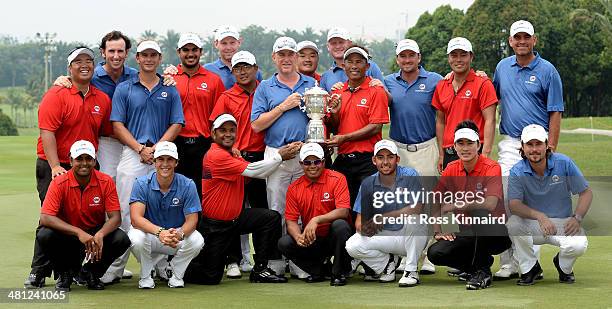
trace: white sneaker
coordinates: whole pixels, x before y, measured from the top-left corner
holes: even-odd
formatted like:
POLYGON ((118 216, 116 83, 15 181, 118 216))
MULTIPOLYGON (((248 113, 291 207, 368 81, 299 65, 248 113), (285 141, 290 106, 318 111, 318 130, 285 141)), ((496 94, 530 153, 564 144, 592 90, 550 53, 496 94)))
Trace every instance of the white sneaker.
POLYGON ((180 279, 175 276, 172 276, 168 281, 168 287, 173 288, 182 288, 184 287, 184 283, 183 279, 180 279))
POLYGON ((240 269, 241 271, 246 273, 251 272, 252 268, 253 270, 253 265, 250 261, 243 258, 240 264, 240 269))
POLYGON ((226 277, 232 279, 240 279, 242 276, 242 274, 239 267, 237 263, 232 263, 227 266, 226 275, 226 277))
POLYGON ((141 278, 139 281, 139 289, 152 289, 155 287, 155 283, 153 279, 150 277, 146 277, 148 278, 141 278))
POLYGON ((500 269, 495 273, 493 277, 498 280, 505 280, 513 278, 518 278, 518 267, 514 265, 510 264, 503 264, 505 265, 501 265, 500 269))
POLYGON ((133 277, 133 273, 130 270, 124 269, 122 276, 122 279, 131 279, 133 277))
POLYGON ((435 274, 435 265, 429 261, 429 260, 426 255, 421 266, 420 273, 425 275, 434 274, 435 274))
POLYGON ((118 277, 111 273, 106 272, 100 279, 100 280, 104 285, 108 285, 119 282, 121 278, 118 277))
POLYGON ((290 260, 289 265, 291 275, 297 277, 297 278, 302 280, 306 279, 311 275, 304 271, 296 265, 291 261, 290 260))
POLYGON ((406 271, 400 279, 399 282, 399 287, 412 287, 418 285, 420 281, 418 272, 414 271, 406 271))
POLYGON ((400 257, 401 261, 397 268, 396 267, 396 272, 399 273, 403 273, 405 268, 406 260, 406 258, 404 258, 400 257))
POLYGON ((398 259, 399 257, 391 255, 390 260, 383 271, 380 275, 379 280, 379 282, 384 283, 394 282, 396 278, 395 277, 395 273, 396 265, 397 265, 399 261, 398 259))

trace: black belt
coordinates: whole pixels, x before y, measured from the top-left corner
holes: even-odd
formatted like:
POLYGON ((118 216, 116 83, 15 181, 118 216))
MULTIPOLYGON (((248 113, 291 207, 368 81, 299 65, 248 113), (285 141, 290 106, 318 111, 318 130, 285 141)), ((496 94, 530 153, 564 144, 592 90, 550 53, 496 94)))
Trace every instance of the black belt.
POLYGON ((342 154, 338 154, 338 157, 344 159, 353 159, 372 158, 373 156, 373 152, 353 152, 355 153, 342 154))

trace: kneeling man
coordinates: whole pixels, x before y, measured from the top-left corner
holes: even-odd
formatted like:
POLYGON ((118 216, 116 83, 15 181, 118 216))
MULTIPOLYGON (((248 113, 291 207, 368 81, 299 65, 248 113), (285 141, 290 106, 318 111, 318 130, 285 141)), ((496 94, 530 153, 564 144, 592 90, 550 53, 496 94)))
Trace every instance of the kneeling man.
POLYGON ((198 213, 201 209, 196 187, 192 180, 175 172, 179 157, 176 145, 172 142, 162 141, 157 144, 154 155, 155 172, 137 178, 131 193, 130 204, 130 213, 133 228, 128 232, 132 245, 132 252, 137 258, 141 265, 139 288, 151 289, 155 287, 154 281, 151 277, 151 272, 155 264, 170 255, 174 256, 169 263, 173 274, 168 276, 168 286, 172 288, 184 287, 183 277, 186 269, 192 259, 198 255, 204 244, 204 240, 201 234, 195 230, 198 220, 198 213))
POLYGON ((524 128, 521 135, 521 154, 523 160, 514 165, 510 171, 509 187, 508 191, 509 207, 512 214, 507 224, 511 239, 515 246, 515 256, 519 263, 521 278, 517 281, 517 285, 532 285, 542 271, 532 245, 549 244, 560 247, 560 251, 553 259, 561 283, 575 283, 573 266, 577 258, 585 253, 588 245, 586 234, 580 224, 589 209, 592 201, 593 194, 580 170, 570 158, 562 154, 551 152, 548 143, 548 134, 542 126, 533 124, 524 128), (571 195, 579 194, 576 210, 572 215, 571 195))
POLYGON ((114 260, 125 252, 130 246, 129 238, 119 227, 121 223, 120 208, 115 185, 111 177, 94 169, 96 153, 92 142, 79 140, 70 147, 70 163, 72 167, 67 173, 55 177, 51 182, 41 210, 40 221, 41 227, 36 236, 45 255, 49 257, 54 271, 58 276, 55 287, 57 291, 69 292, 73 278, 81 269, 82 261, 87 260, 82 269, 81 278, 85 277, 88 289, 103 290, 104 286, 99 279, 114 260))
POLYGON ((301 269, 311 275, 305 281, 310 283, 323 281, 327 275, 331 275, 331 286, 341 286, 346 284, 346 276, 351 270, 350 258, 345 248, 345 244, 352 232, 349 223, 350 198, 346 178, 338 172, 326 169, 324 165, 324 150, 319 144, 309 143, 302 146, 300 153, 300 162, 305 173, 289 186, 287 191, 285 217, 288 234, 279 239, 278 246, 281 252, 301 269), (329 263, 324 263, 333 255, 333 263, 329 269, 329 263), (304 229, 297 223, 300 218, 304 229))

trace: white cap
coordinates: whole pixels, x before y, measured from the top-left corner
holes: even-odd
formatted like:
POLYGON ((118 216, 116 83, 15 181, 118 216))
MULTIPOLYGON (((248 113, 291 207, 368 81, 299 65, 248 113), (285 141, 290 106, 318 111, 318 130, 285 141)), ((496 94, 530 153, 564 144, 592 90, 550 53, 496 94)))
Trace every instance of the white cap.
POLYGON ((146 40, 139 43, 137 47, 137 52, 139 53, 144 51, 148 49, 152 49, 156 51, 161 54, 161 49, 158 43, 154 41, 150 40, 146 40))
POLYGON ((348 49, 347 49, 344 54, 343 59, 346 60, 350 54, 354 54, 355 53, 359 54, 365 58, 367 61, 369 58, 369 56, 367 52, 363 49, 359 47, 352 47, 348 49))
POLYGON ((179 160, 177 147, 174 143, 167 141, 163 141, 156 144, 153 158, 157 158, 161 156, 166 155, 173 157, 173 158, 179 160))
POLYGON ((375 155, 381 150, 385 149, 389 150, 392 154, 397 155, 398 151, 396 144, 390 140, 382 139, 375 144, 374 149, 374 155, 375 155))
POLYGON ((465 38, 461 37, 457 37, 450 40, 447 47, 447 54, 449 54, 454 50, 458 49, 463 50, 467 52, 473 52, 472 45, 470 41, 465 38))
POLYGON ((225 26, 221 26, 215 30, 215 40, 220 41, 227 37, 232 37, 238 40, 240 39, 240 35, 238 31, 235 27, 227 25, 223 25, 225 26))
POLYGON ((279 37, 275 42, 273 46, 273 53, 280 52, 278 51, 285 50, 289 50, 295 52, 297 52, 297 44, 295 40, 293 38, 289 37, 279 37))
POLYGON ((235 118, 230 114, 224 113, 226 114, 222 114, 215 119, 213 123, 213 127, 212 129, 214 130, 220 127, 226 122, 230 121, 237 125, 237 122, 235 118))
POLYGON ((95 58, 94 56, 94 52, 90 49, 86 47, 80 47, 75 49, 74 49, 67 58, 68 65, 70 65, 72 61, 77 58, 77 56, 81 54, 85 54, 89 56, 93 59, 95 58))
POLYGON ((203 44, 202 40, 201 39, 197 34, 193 33, 184 33, 182 34, 181 34, 180 38, 177 44, 177 49, 179 49, 188 44, 194 44, 197 48, 202 48, 203 44))
POLYGON ((468 128, 464 128, 457 130, 454 134, 454 142, 456 142, 461 139, 467 139, 471 141, 475 142, 480 140, 479 137, 478 133, 472 129, 468 128))
POLYGON ((95 159, 96 158, 96 154, 94 146, 92 143, 86 140, 80 140, 76 142, 71 146, 70 150, 70 154, 71 158, 75 159, 81 155, 86 154, 90 156, 95 159))
POLYGON ((513 36, 518 33, 523 32, 524 32, 532 36, 535 33, 533 25, 528 21, 522 20, 520 20, 513 23, 510 28, 510 35, 513 36))
POLYGON ((256 61, 255 56, 251 53, 247 51, 239 51, 232 56, 231 63, 232 67, 239 63, 246 63, 251 65, 255 65, 256 61))
POLYGON ((523 128, 521 136, 521 142, 526 143, 534 139, 538 140, 542 142, 546 142, 548 138, 548 134, 545 129, 541 126, 536 124, 532 124, 523 128))
POLYGON ((320 159, 324 159, 324 151, 322 147, 317 143, 307 143, 303 145, 302 145, 299 156, 301 161, 312 155, 320 159))
POLYGON ((328 31, 327 40, 328 41, 333 38, 340 38, 346 40, 351 40, 349 33, 346 29, 337 27, 333 28, 328 31))
POLYGON ((420 50, 418 45, 416 41, 409 39, 402 39, 404 40, 400 40, 397 44, 396 51, 396 55, 399 55, 402 51, 406 50, 410 50, 420 54, 420 50))
POLYGON ((319 50, 317 46, 314 42, 306 40, 307 41, 302 41, 297 44, 297 50, 298 52, 302 50, 302 49, 309 48, 315 50, 318 54, 319 52, 319 50))

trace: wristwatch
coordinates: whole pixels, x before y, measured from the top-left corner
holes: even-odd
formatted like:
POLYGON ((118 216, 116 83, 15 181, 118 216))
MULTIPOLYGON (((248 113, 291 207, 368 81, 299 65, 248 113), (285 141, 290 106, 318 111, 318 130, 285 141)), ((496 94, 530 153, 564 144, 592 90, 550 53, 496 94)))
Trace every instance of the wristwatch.
POLYGON ((159 238, 160 234, 164 229, 165 231, 165 228, 161 227, 159 229, 155 234, 156 237, 159 238))
POLYGON ((583 217, 580 215, 575 213, 575 214, 572 215, 572 217, 574 217, 580 224, 583 220, 583 217))

